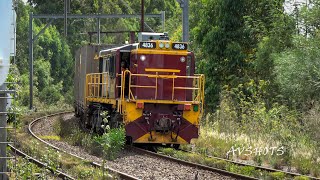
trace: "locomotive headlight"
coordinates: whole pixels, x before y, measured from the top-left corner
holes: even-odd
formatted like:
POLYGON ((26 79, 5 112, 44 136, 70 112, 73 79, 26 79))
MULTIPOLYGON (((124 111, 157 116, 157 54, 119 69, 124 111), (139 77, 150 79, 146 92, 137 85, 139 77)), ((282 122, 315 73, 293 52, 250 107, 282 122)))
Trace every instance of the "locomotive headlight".
POLYGON ((180 60, 182 63, 185 62, 185 57, 181 57, 180 60))
POLYGON ((160 48, 164 48, 164 43, 161 42, 159 45, 160 48))
POLYGON ((145 55, 141 55, 140 58, 141 61, 145 61, 146 57, 145 55))
POLYGON ((170 48, 170 44, 168 43, 166 43, 165 46, 167 49, 170 48))

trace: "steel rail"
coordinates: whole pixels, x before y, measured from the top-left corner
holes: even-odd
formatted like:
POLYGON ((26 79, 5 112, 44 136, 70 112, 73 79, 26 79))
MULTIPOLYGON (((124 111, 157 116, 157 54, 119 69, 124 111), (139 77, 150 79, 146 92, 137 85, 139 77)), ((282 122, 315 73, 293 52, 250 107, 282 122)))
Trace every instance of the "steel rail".
MULTIPOLYGON (((279 172, 293 176, 303 176, 309 178, 309 179, 320 180, 320 178, 310 176, 297 173, 286 171, 281 170, 277 169, 254 165, 240 162, 234 161, 227 159, 213 156, 207 155, 205 156, 211 158, 221 160, 238 165, 243 166, 248 166, 253 167, 260 170, 264 170, 270 172, 279 172)), ((189 153, 193 153, 195 152, 180 149, 178 150, 184 152, 189 153)))
MULTIPOLYGON (((61 149, 47 142, 36 135, 32 130, 32 128, 37 122, 46 118, 64 114, 73 113, 73 111, 68 111, 66 112, 60 112, 52 114, 34 119, 31 123, 29 123, 28 129, 32 136, 38 140, 55 149, 61 152, 68 154, 77 158, 88 162, 87 160, 84 158, 74 154, 61 149)), ((130 175, 119 171, 114 169, 107 166, 106 169, 107 170, 112 173, 118 175, 120 179, 131 180, 139 180, 139 178, 134 177, 130 175)), ((89 162, 90 163, 93 167, 102 168, 102 165, 96 162, 92 161, 89 162)))
POLYGON ((41 168, 43 167, 51 171, 52 174, 57 174, 58 177, 64 179, 69 179, 74 180, 76 179, 67 174, 61 171, 57 170, 55 170, 47 165, 47 164, 40 161, 28 155, 22 151, 18 149, 11 145, 7 145, 10 147, 11 151, 16 153, 18 155, 22 157, 27 159, 30 162, 35 164, 39 167, 41 168))
POLYGON ((207 166, 200 164, 198 164, 182 160, 172 157, 156 153, 147 150, 132 146, 131 146, 127 148, 129 148, 137 152, 143 153, 154 157, 158 157, 162 159, 164 159, 182 164, 199 169, 205 170, 218 173, 222 175, 223 175, 239 179, 252 180, 256 180, 259 178, 256 178, 239 174, 234 173, 220 169, 207 166))

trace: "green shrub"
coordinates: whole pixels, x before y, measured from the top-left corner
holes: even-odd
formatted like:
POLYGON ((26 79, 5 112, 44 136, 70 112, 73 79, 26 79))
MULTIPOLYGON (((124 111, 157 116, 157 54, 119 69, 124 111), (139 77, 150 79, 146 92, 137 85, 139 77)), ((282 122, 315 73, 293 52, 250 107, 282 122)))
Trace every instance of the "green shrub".
POLYGON ((191 145, 189 144, 185 144, 187 145, 180 145, 180 149, 182 150, 191 151, 192 149, 191 145))
POLYGON ((292 104, 299 107, 303 106, 307 104, 312 100, 319 100, 319 83, 320 75, 319 71, 320 63, 317 57, 320 57, 320 52, 318 47, 319 43, 319 38, 305 38, 301 36, 296 36, 293 41, 294 47, 283 52, 278 55, 274 56, 274 60, 275 66, 274 70, 275 76, 275 80, 279 87, 281 94, 292 104))
POLYGON ((84 132, 78 128, 73 128, 71 131, 71 133, 68 138, 67 141, 68 139, 69 143, 73 144, 71 145, 81 146, 81 142, 84 136, 84 132))
POLYGON ((271 179, 274 180, 283 180, 285 177, 286 176, 285 173, 281 172, 272 172, 270 173, 269 174, 271 179))
POLYGON ((201 155, 193 153, 186 153, 186 159, 189 161, 196 163, 202 164, 203 162, 203 157, 202 159, 201 155))
POLYGON ((175 150, 172 148, 163 148, 159 150, 166 155, 173 156, 175 154, 175 150))
POLYGON ((92 146, 94 146, 93 143, 94 145, 94 140, 90 134, 84 134, 84 135, 81 141, 81 146, 88 150, 91 150, 92 146))
POLYGON ((310 171, 312 164, 310 160, 308 159, 303 158, 299 159, 296 165, 297 171, 302 174, 308 174, 310 171))
POLYGON ((214 163, 214 167, 221 169, 226 169, 227 163, 226 161, 222 160, 218 160, 214 163))
POLYGON ((204 160, 203 160, 205 165, 213 167, 215 164, 217 160, 212 158, 206 157, 205 156, 204 160))
POLYGON ((240 169, 240 174, 246 175, 249 176, 254 176, 255 173, 256 175, 255 171, 256 171, 254 167, 248 166, 242 166, 240 169))
POLYGON ((174 155, 173 153, 173 157, 177 158, 178 159, 187 160, 187 158, 186 153, 185 153, 181 151, 176 151, 174 155))
POLYGON ((36 174, 37 176, 36 180, 37 179, 49 179, 48 176, 49 178, 50 170, 49 173, 46 169, 42 168, 44 169, 39 168, 36 164, 30 162, 26 159, 24 159, 19 157, 18 156, 17 161, 15 164, 13 161, 8 161, 8 166, 13 174, 16 178, 9 178, 12 179, 34 179, 36 174))
POLYGON ((293 179, 296 180, 309 180, 309 178, 305 176, 297 176, 293 179))
POLYGON ((240 166, 230 163, 229 162, 226 166, 226 170, 234 173, 239 173, 240 171, 240 166))
POLYGON ((85 166, 81 165, 77 165, 79 166, 76 166, 75 170, 77 174, 78 180, 79 178, 82 179, 89 178, 93 176, 94 172, 94 169, 93 168, 89 168, 85 166))
POLYGON ((51 169, 53 169, 54 172, 59 169, 61 165, 59 160, 60 156, 60 155, 59 151, 56 150, 52 148, 45 147, 46 151, 41 157, 40 159, 41 161, 46 163, 51 169))
POLYGON ((60 161, 63 167, 61 168, 64 169, 70 169, 77 166, 78 164, 79 166, 79 162, 77 158, 76 160, 75 157, 72 157, 68 158, 61 158, 60 161))
POLYGON ((201 148, 197 148, 197 152, 199 152, 201 154, 206 155, 207 153, 207 148, 205 147, 199 147, 201 148))
POLYGON ((110 129, 109 132, 105 133, 101 136, 96 136, 94 139, 96 142, 102 146, 105 157, 109 159, 115 159, 117 155, 124 146, 126 141, 125 140, 125 129, 123 128, 118 128, 114 129, 110 129))

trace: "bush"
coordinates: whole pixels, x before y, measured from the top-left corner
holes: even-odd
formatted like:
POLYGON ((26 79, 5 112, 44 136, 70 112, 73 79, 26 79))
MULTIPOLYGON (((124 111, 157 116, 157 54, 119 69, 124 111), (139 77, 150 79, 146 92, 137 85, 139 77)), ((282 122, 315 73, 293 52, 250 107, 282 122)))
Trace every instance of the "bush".
POLYGON ((77 173, 77 178, 82 179, 88 178, 92 177, 94 173, 94 169, 93 168, 89 168, 85 166, 81 165, 78 165, 75 170, 77 173))
POLYGON ((318 47, 320 40, 316 38, 295 37, 294 42, 294 48, 275 56, 275 73, 276 77, 275 79, 280 88, 280 91, 284 97, 291 105, 302 108, 307 105, 314 100, 319 100, 319 95, 320 69, 320 61, 317 59, 320 55, 320 51, 318 47))
POLYGON ((226 161, 222 160, 218 160, 214 163, 214 167, 221 169, 226 169, 227 163, 226 161))
POLYGON ((206 157, 204 159, 204 163, 205 165, 213 167, 215 164, 217 160, 212 158, 206 157))
POLYGON ((241 172, 239 173, 245 175, 250 176, 254 176, 255 173, 256 175, 255 171, 256 171, 254 167, 248 166, 245 166, 241 167, 239 172, 241 172))
POLYGON ((176 151, 174 155, 172 156, 178 159, 187 160, 187 158, 185 157, 187 157, 186 154, 186 153, 180 151, 176 151))
POLYGON ((269 173, 271 179, 274 180, 283 180, 285 177, 285 173, 281 172, 273 172, 269 173))
POLYGON ((175 150, 171 148, 163 148, 159 150, 166 155, 173 156, 175 154, 175 150))
POLYGON ((201 164, 203 163, 203 157, 202 159, 201 155, 192 153, 186 153, 186 157, 187 161, 188 161, 201 164))
POLYGON ((96 136, 94 139, 98 144, 102 146, 105 157, 112 160, 113 159, 115 159, 117 155, 124 146, 126 141, 125 140, 125 129, 123 128, 116 128, 114 129, 110 129, 109 132, 105 133, 101 136, 96 136))
POLYGON ((61 93, 62 89, 62 82, 61 82, 57 84, 53 84, 49 86, 46 86, 39 94, 39 99, 43 102, 47 103, 48 104, 53 104, 59 101, 62 97, 61 93))
POLYGON ((236 164, 228 163, 226 166, 226 170, 234 173, 239 173, 240 171, 240 166, 234 165, 236 164))
POLYGON ((85 135, 85 133, 81 130, 78 128, 73 128, 71 131, 71 133, 67 140, 73 145, 77 146, 81 146, 81 142, 83 138, 85 135))
POLYGON ((309 178, 304 176, 297 176, 293 179, 296 180, 309 180, 309 178))
POLYGON ((300 159, 298 160, 296 165, 297 171, 301 174, 309 174, 310 170, 312 166, 312 164, 309 159, 302 158, 298 158, 300 159))

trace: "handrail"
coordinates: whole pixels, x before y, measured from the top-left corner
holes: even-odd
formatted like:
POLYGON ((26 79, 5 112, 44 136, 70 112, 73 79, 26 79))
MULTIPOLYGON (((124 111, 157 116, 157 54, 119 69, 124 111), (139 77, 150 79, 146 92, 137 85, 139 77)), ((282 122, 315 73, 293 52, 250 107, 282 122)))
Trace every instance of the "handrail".
MULTIPOLYGON (((171 74, 163 75, 164 72, 168 73, 167 71, 160 69, 151 69, 154 70, 160 70, 158 71, 149 71, 155 74, 136 74, 132 73, 128 70, 121 71, 121 74, 116 74, 116 78, 120 81, 120 85, 115 85, 116 89, 120 88, 120 94, 117 100, 117 108, 118 112, 123 113, 123 107, 122 106, 125 100, 133 101, 134 102, 138 100, 140 101, 151 102, 152 100, 158 103, 164 103, 168 102, 175 103, 180 103, 201 104, 201 109, 203 109, 204 97, 204 84, 205 82, 204 75, 201 74, 192 76, 186 76, 176 75, 175 72, 171 72, 171 74), (161 100, 158 99, 158 79, 172 79, 172 92, 171 99, 161 100), (136 99, 132 91, 132 88, 154 89, 154 99, 136 99), (187 100, 181 101, 175 99, 175 90, 188 90, 192 91, 192 99, 188 101, 187 100), (134 77, 155 78, 154 85, 150 85, 132 84, 132 78, 134 77), (180 79, 188 79, 192 80, 192 85, 187 86, 176 86, 176 81, 180 79), (126 78, 128 76, 127 80, 129 81, 128 86, 128 98, 125 93, 126 78)), ((107 99, 109 94, 108 90, 110 85, 109 79, 110 77, 108 72, 103 73, 92 73, 86 75, 86 86, 85 91, 86 98, 102 98, 107 99)))
MULTIPOLYGON (((172 79, 172 96, 171 101, 176 101, 174 97, 175 91, 176 90, 189 90, 196 91, 195 96, 192 101, 188 101, 194 103, 200 102, 202 105, 204 101, 204 75, 200 74, 201 75, 189 76, 179 76, 174 73, 167 75, 159 75, 159 72, 154 72, 157 74, 134 74, 129 71, 130 70, 126 70, 121 74, 117 74, 122 77, 122 81, 125 82, 125 78, 123 78, 123 74, 127 74, 129 77, 129 94, 128 99, 131 101, 136 101, 136 99, 133 94, 131 88, 148 88, 155 89, 155 96, 154 100, 157 100, 158 80, 159 79, 172 79), (136 85, 131 83, 132 77, 138 77, 155 78, 155 84, 154 86, 150 85, 145 85, 147 86, 141 85, 136 85), (192 86, 193 87, 176 87, 175 84, 175 79, 193 79, 193 81, 196 81, 196 87, 192 86)), ((159 68, 160 72, 166 72, 168 71, 163 71, 159 68)), ((124 92, 124 86, 122 86, 122 92, 124 92)), ((125 85, 125 83, 122 84, 125 85)))

